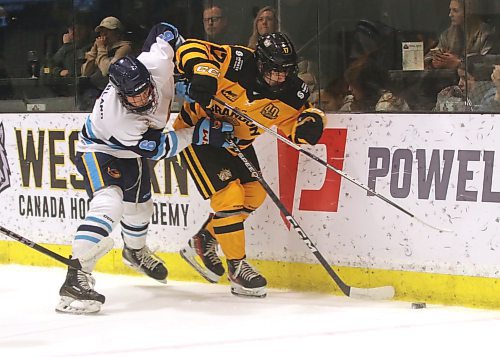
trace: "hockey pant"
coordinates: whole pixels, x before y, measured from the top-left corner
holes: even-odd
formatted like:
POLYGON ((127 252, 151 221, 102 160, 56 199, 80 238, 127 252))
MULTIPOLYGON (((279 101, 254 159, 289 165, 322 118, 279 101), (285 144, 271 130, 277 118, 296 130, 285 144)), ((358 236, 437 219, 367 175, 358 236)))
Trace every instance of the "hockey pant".
POLYGON ((88 256, 89 252, 95 251, 95 258, 90 260, 83 269, 88 272, 92 271, 98 259, 105 255, 112 247, 112 239, 108 236, 120 222, 122 237, 126 246, 132 249, 139 249, 145 246, 147 233, 150 220, 153 213, 153 203, 151 197, 151 181, 146 159, 121 159, 102 153, 88 152, 90 153, 78 153, 76 159, 76 167, 83 176, 86 190, 91 199, 85 219, 78 228, 73 240, 73 258, 88 256), (97 249, 100 244, 105 249, 97 249))
MULTIPOLYGON (((240 159, 224 149, 216 148, 207 145, 202 146, 190 146, 180 154, 185 161, 198 189, 205 199, 210 199, 211 206, 215 214, 205 227, 218 241, 224 254, 227 259, 240 259, 246 256, 244 223, 248 216, 262 204, 266 196, 266 192, 255 178, 251 176, 248 170, 243 164, 240 159)), ((251 146, 243 150, 246 157, 259 169, 258 161, 254 150, 251 146)))

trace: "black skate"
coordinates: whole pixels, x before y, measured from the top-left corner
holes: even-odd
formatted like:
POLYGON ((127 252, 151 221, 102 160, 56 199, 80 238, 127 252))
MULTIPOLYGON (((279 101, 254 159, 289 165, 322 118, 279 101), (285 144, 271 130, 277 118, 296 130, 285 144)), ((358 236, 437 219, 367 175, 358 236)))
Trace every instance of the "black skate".
POLYGON ((123 253, 122 251, 123 262, 128 266, 162 283, 166 283, 168 281, 166 280, 168 273, 167 269, 165 266, 163 260, 153 254, 147 246, 144 246, 143 248, 135 250, 124 246, 123 253))
POLYGON ((59 293, 61 297, 59 304, 54 308, 57 312, 77 314, 87 314, 96 313, 100 311, 102 305, 105 301, 105 296, 93 290, 95 283, 95 281, 91 274, 80 271, 73 268, 69 267, 65 281, 61 287, 59 293))
POLYGON ((238 296, 256 297, 263 298, 267 296, 266 290, 267 280, 260 274, 244 259, 231 260, 227 260, 228 270, 228 278, 231 284, 231 293, 238 296))
POLYGON ((221 261, 217 254, 217 241, 207 230, 202 229, 188 241, 188 246, 180 250, 180 255, 203 277, 208 281, 212 283, 217 283, 223 275, 225 271, 221 261), (201 262, 201 264, 196 258, 198 257, 201 262))

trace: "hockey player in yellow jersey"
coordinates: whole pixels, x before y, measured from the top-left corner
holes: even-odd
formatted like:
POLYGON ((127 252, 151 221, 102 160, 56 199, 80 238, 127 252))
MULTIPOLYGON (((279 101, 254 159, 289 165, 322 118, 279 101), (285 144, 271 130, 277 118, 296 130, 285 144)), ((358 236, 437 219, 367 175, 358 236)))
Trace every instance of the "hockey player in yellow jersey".
MULTIPOLYGON (((192 126, 209 115, 219 120, 230 122, 234 127, 234 140, 242 150, 247 159, 260 171, 259 164, 252 143, 264 131, 211 99, 215 97, 231 105, 267 127, 275 126, 294 142, 300 144, 315 144, 319 141, 325 124, 325 116, 323 112, 310 106, 308 102, 309 90, 306 84, 297 77, 297 55, 289 38, 284 33, 270 33, 259 38, 256 51, 240 46, 219 45, 199 40, 188 40, 175 52, 178 71, 187 79, 188 86, 185 90, 189 100, 185 102, 174 124, 175 130, 192 126)), ((205 199, 209 199, 213 211, 199 232, 189 240, 188 245, 180 251, 182 257, 210 282, 217 282, 225 272, 223 265, 217 254, 217 242, 225 256, 232 293, 236 295, 266 297, 266 279, 250 265, 246 259, 244 223, 248 216, 263 203, 266 193, 256 178, 251 176, 248 170, 241 161, 230 149, 190 145, 181 154, 200 193, 205 199)))

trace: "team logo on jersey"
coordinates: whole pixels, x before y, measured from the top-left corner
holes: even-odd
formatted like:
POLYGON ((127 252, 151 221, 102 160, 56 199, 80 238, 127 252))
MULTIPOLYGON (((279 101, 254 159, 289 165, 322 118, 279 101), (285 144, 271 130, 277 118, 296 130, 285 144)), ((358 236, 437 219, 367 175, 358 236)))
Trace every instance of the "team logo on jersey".
POLYGON ((7 154, 5 148, 5 137, 3 123, 0 123, 0 192, 1 192, 10 187, 10 177, 11 173, 7 158, 7 154))
POLYGON ((273 104, 271 103, 270 103, 262 109, 260 113, 265 117, 272 120, 277 118, 279 114, 279 108, 273 104))
POLYGON ((107 171, 108 175, 115 179, 118 179, 122 177, 121 172, 117 169, 109 167, 108 166, 107 171))
POLYGON ((229 90, 222 90, 222 95, 230 101, 233 102, 237 99, 237 94, 229 90))
POLYGON ((225 181, 229 180, 232 176, 232 174, 230 170, 228 169, 222 169, 218 174, 218 176, 221 181, 225 181))

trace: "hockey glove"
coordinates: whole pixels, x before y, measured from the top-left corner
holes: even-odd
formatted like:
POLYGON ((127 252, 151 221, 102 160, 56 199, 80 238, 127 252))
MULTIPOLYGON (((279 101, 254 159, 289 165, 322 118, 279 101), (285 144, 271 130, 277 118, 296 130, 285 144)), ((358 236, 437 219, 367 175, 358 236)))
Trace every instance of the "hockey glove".
POLYGON ((165 41, 169 43, 174 50, 175 51, 181 44, 185 42, 184 38, 180 35, 176 27, 166 22, 162 22, 153 26, 150 31, 144 43, 142 48, 142 52, 149 52, 152 45, 156 42, 156 38, 159 36, 165 41))
POLYGON ((307 144, 314 145, 320 140, 326 121, 326 117, 324 113, 320 110, 315 108, 308 108, 301 113, 298 118, 294 126, 292 133, 292 138, 295 143, 300 144, 307 144))
POLYGON ((233 130, 233 125, 227 122, 223 122, 218 120, 212 120, 208 118, 205 118, 200 120, 196 123, 193 135, 193 145, 201 145, 208 144, 217 147, 229 147, 229 145, 226 141, 227 138, 232 138, 233 130))
POLYGON ((218 78, 220 75, 219 69, 214 65, 210 63, 202 63, 194 65, 193 72, 188 90, 188 95, 197 102, 204 108, 209 107, 212 97, 216 94, 218 85, 218 78))
POLYGON ((174 26, 166 22, 162 22, 160 25, 163 32, 158 36, 160 37, 164 40, 169 43, 174 50, 174 53, 177 49, 177 48, 185 42, 185 39, 179 34, 178 29, 174 26))

